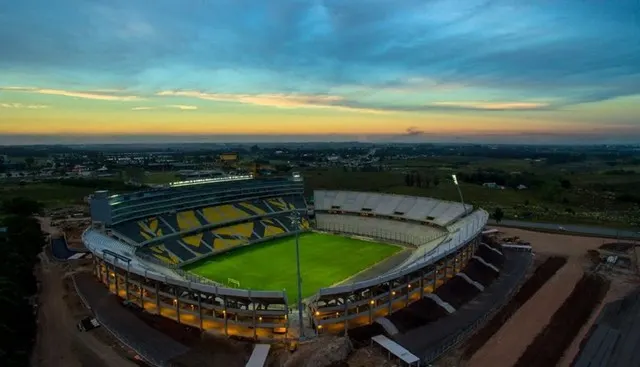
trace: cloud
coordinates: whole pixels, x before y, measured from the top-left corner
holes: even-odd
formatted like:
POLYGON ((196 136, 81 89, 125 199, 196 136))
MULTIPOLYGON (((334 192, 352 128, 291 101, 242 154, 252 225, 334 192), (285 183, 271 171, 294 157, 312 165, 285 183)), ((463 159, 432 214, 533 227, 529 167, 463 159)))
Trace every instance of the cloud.
POLYGON ((24 109, 43 109, 51 107, 47 105, 33 104, 11 103, 10 103, 0 103, 0 108, 24 109))
POLYGON ((165 107, 172 108, 173 108, 181 110, 197 110, 198 108, 197 106, 189 105, 169 105, 165 107))
POLYGON ((519 102, 492 102, 462 101, 452 101, 446 102, 442 101, 440 102, 434 102, 430 104, 431 106, 457 109, 480 110, 502 111, 511 110, 532 110, 545 108, 550 105, 547 103, 519 102))
MULTIPOLYGON (((29 80, 32 85, 51 85, 58 91, 93 90, 97 79, 126 87, 140 95, 156 91, 209 90, 205 99, 278 107, 306 107, 377 111, 392 108, 421 111, 436 107, 453 111, 454 106, 435 106, 424 101, 477 100, 489 95, 492 101, 554 100, 546 109, 640 94, 640 33, 637 26, 638 0, 619 0, 612 2, 587 2, 580 0, 517 2, 510 0, 470 0, 459 3, 443 0, 369 1, 270 0, 259 4, 251 0, 189 2, 188 6, 174 0, 111 1, 97 6, 95 1, 58 0, 57 11, 44 14, 39 10, 49 3, 41 0, 6 2, 0 15, 1 72, 19 75, 13 85, 29 80), (323 95, 339 97, 344 100, 323 101, 314 99, 323 95), (344 87, 354 89, 348 96, 334 93, 344 87), (402 107, 395 107, 390 99, 402 99, 402 107), (456 99, 442 94, 461 93, 456 99)), ((122 101, 125 97, 116 92, 100 93, 72 92, 75 97, 122 101)), ((476 105, 454 107, 482 111, 513 108, 486 108, 476 105)))
POLYGON ((157 96, 185 97, 220 102, 229 102, 247 104, 269 107, 284 108, 329 108, 354 112, 377 113, 382 113, 385 111, 371 108, 351 106, 343 97, 328 95, 265 94, 236 94, 208 93, 193 91, 161 91, 156 93, 157 96))
POLYGON ((138 101, 142 99, 137 96, 119 94, 122 92, 111 90, 81 91, 74 91, 54 89, 48 89, 29 87, 0 87, 0 91, 11 91, 32 93, 62 96, 85 99, 108 101, 119 101, 123 102, 138 101))
POLYGON ((165 106, 158 107, 142 106, 134 107, 131 109, 135 111, 150 110, 156 110, 161 108, 174 109, 178 109, 184 111, 193 110, 197 110, 198 108, 197 106, 189 105, 167 105, 165 106))
POLYGON ((425 133, 424 131, 414 126, 411 126, 407 128, 405 134, 403 135, 411 136, 415 136, 424 135, 425 133))

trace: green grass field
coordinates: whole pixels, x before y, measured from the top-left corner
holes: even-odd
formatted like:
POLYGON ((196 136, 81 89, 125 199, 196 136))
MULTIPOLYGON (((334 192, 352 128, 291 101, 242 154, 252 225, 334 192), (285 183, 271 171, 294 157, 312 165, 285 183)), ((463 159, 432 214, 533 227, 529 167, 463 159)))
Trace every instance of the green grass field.
MULTIPOLYGON (((187 266, 186 270, 220 283, 227 284, 228 277, 240 281, 240 287, 245 289, 268 290, 281 290, 286 289, 289 301, 294 303, 297 299, 295 237, 291 236, 227 252, 187 266)), ((303 299, 312 295, 320 288, 330 286, 346 279, 368 268, 401 250, 398 246, 360 240, 328 234, 306 233, 300 236, 300 254, 303 284, 303 299)))

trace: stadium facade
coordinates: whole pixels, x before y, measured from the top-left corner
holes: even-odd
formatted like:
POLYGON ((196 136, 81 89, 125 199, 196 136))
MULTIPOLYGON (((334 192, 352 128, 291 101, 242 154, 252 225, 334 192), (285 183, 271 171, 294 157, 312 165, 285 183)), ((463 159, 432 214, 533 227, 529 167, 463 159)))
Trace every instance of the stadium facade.
POLYGON ((177 182, 161 188, 113 196, 105 191, 96 191, 91 200, 92 226, 83 233, 83 242, 94 255, 94 275, 113 293, 150 313, 158 314, 187 325, 224 334, 268 340, 276 340, 299 335, 285 290, 251 290, 234 288, 208 280, 182 270, 183 266, 224 252, 305 231, 323 231, 402 244, 411 250, 410 255, 385 272, 360 281, 347 281, 340 285, 322 289, 305 301, 306 322, 320 333, 339 332, 375 322, 384 324, 384 316, 430 294, 464 267, 473 256, 488 218, 487 213, 470 205, 433 199, 386 194, 319 190, 314 192, 314 206, 309 206, 305 200, 303 178, 295 173, 287 177, 257 179, 250 176, 240 176, 177 182), (295 211, 302 220, 290 220, 295 211))

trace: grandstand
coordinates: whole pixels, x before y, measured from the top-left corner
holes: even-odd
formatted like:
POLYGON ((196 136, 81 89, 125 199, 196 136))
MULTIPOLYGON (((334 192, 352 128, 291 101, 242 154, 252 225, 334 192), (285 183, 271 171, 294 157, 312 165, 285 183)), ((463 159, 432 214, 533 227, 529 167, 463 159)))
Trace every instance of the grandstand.
MULTIPOLYGON (((92 227, 84 231, 83 242, 95 255, 95 276, 113 292, 151 313, 156 313, 185 324, 227 335, 236 335, 269 340, 297 334, 289 317, 291 301, 284 289, 270 290, 232 288, 190 270, 202 261, 240 248, 250 251, 261 243, 303 232, 325 232, 354 238, 353 243, 360 241, 382 242, 402 248, 406 256, 385 270, 369 269, 372 275, 313 290, 314 294, 305 301, 305 312, 318 332, 337 332, 368 324, 426 297, 462 269, 473 257, 480 243, 479 237, 488 218, 486 211, 454 202, 390 194, 319 190, 314 192, 314 214, 310 217, 303 194, 303 182, 299 174, 257 180, 249 175, 177 182, 161 188, 113 196, 105 191, 96 191, 91 200, 92 227), (292 223, 292 213, 299 213, 300 223, 292 223)), ((331 255, 349 259, 348 245, 342 254, 334 242, 331 255)), ((254 266, 246 271, 261 271, 254 266)), ((313 246, 323 246, 321 240, 313 246)))

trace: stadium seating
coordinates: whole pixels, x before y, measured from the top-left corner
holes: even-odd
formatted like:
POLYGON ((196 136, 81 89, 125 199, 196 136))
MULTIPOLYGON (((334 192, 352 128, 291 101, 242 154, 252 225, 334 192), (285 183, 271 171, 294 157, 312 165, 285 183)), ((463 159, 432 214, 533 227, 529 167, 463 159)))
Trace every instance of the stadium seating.
POLYGON ((380 218, 338 214, 326 214, 316 213, 316 225, 318 229, 333 232, 347 233, 384 239, 418 246, 444 236, 446 232, 440 229, 410 222, 403 222, 380 218))
MULTIPOLYGON (((246 245, 254 242, 289 233, 295 232, 288 213, 284 213, 248 221, 219 227, 193 235, 185 236, 178 238, 170 238, 164 239, 162 244, 154 244, 144 247, 140 251, 157 259, 169 265, 173 265, 190 260, 215 252, 226 250, 230 248, 246 245)), ((304 216, 301 220, 301 227, 309 229, 309 220, 304 216)))
MULTIPOLYGON (((320 211, 333 211, 351 213, 369 213, 382 216, 389 216, 402 219, 406 219, 429 223, 444 227, 465 215, 465 209, 461 203, 438 200, 430 198, 423 198, 389 194, 348 192, 349 191, 329 191, 317 190, 314 194, 315 210, 320 211)), ((471 205, 465 205, 468 213, 473 209, 471 205)))
MULTIPOLYGON (((113 229, 118 233, 130 239, 135 242, 140 243, 169 234, 196 229, 206 225, 213 225, 242 220, 257 216, 261 216, 296 209, 307 209, 303 197, 286 198, 278 197, 261 200, 259 199, 226 204, 198 209, 185 210, 176 213, 160 215, 142 220, 117 224, 113 229)), ((190 249, 199 252, 202 236, 196 235, 182 238, 182 241, 188 245, 190 249)))

